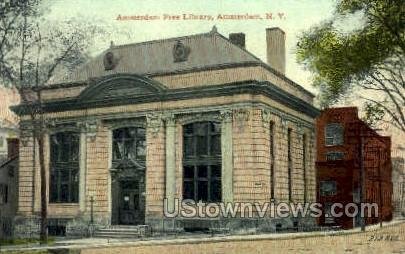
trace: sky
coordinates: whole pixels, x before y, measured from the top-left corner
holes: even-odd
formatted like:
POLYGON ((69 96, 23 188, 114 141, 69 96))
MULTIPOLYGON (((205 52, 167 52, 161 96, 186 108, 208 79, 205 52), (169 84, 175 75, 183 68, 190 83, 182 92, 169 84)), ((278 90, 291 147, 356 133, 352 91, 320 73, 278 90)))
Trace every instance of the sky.
POLYGON ((203 1, 191 0, 117 0, 113 1, 103 0, 49 0, 49 12, 46 17, 51 21, 55 20, 62 21, 72 19, 80 19, 90 23, 107 25, 112 32, 111 34, 99 39, 94 46, 93 53, 99 53, 108 47, 111 40, 116 45, 189 35, 208 32, 215 25, 220 33, 227 37, 230 33, 243 32, 246 36, 246 48, 255 55, 266 62, 266 52, 265 29, 271 27, 279 27, 286 32, 286 75, 310 91, 317 92, 311 86, 311 74, 300 65, 296 63, 295 48, 299 34, 313 26, 332 16, 335 1, 331 0, 235 0, 207 0, 203 1), (186 14, 203 15, 212 15, 215 20, 164 20, 164 14, 174 16, 186 14), (223 15, 259 14, 263 20, 220 20, 215 17, 223 15), (142 15, 159 16, 160 20, 117 20, 118 15, 125 16, 135 16, 142 15), (266 19, 268 14, 272 14, 272 19, 266 19))

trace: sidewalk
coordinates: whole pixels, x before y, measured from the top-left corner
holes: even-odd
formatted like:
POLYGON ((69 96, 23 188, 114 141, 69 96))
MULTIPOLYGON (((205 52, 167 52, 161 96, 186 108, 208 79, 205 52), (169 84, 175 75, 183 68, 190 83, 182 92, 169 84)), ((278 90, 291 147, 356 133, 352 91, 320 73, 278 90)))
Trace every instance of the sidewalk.
MULTIPOLYGON (((50 246, 41 246, 38 244, 11 246, 0 246, 0 252, 19 251, 34 251, 55 249, 86 249, 95 248, 118 247, 131 247, 148 246, 171 245, 196 244, 226 242, 233 242, 273 240, 292 240, 301 238, 330 236, 338 236, 354 234, 361 232, 360 228, 350 230, 318 232, 284 233, 259 234, 253 235, 239 235, 217 236, 209 237, 206 235, 194 235, 184 236, 182 235, 177 237, 171 236, 172 239, 162 238, 129 239, 116 239, 94 238, 75 239, 65 240, 58 240, 50 246)), ((405 220, 400 220, 383 223, 383 228, 403 224, 405 224, 405 220)), ((366 226, 366 232, 378 231, 381 227, 378 225, 366 226)))

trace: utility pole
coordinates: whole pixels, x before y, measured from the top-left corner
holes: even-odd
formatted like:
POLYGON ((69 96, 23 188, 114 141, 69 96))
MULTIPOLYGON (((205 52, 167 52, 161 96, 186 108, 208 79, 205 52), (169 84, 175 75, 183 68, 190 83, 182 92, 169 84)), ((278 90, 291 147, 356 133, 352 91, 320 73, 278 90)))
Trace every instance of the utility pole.
POLYGON ((379 152, 378 155, 378 172, 379 190, 379 207, 378 211, 379 221, 380 227, 382 227, 382 211, 383 207, 382 192, 382 183, 381 174, 382 166, 381 168, 382 156, 383 158, 381 149, 379 149, 378 152, 379 152))
MULTIPOLYGON (((360 126, 360 191, 359 189, 360 195, 360 210, 361 208, 361 204, 365 203, 364 202, 365 190, 365 181, 364 162, 364 143, 363 128, 364 127, 360 126)), ((361 213, 360 216, 361 231, 365 232, 365 219, 363 215, 361 213)))

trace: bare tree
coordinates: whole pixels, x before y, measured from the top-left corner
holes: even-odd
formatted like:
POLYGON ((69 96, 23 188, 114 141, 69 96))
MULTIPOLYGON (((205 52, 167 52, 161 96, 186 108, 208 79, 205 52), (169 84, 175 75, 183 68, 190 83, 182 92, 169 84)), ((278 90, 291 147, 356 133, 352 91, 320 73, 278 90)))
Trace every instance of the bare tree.
POLYGON ((25 109, 24 115, 29 116, 34 145, 34 149, 38 148, 39 167, 40 173, 41 213, 40 242, 47 242, 47 184, 44 151, 44 143, 46 131, 42 97, 41 91, 57 73, 64 73, 69 72, 76 66, 82 63, 88 57, 87 50, 91 43, 94 34, 100 33, 101 29, 72 20, 64 22, 47 22, 44 18, 44 7, 40 0, 0 0, 0 83, 17 89, 20 95, 22 104, 28 105, 25 109))
POLYGON ((393 57, 380 63, 375 65, 359 84, 361 91, 359 97, 365 100, 365 112, 370 114, 366 119, 372 126, 380 122, 386 122, 405 132, 405 72, 404 74, 405 59, 403 53, 398 53, 393 57), (373 96, 367 95, 366 91, 370 91, 373 96), (383 112, 385 113, 378 116, 378 112, 383 112), (373 113, 376 117, 371 116, 373 113))

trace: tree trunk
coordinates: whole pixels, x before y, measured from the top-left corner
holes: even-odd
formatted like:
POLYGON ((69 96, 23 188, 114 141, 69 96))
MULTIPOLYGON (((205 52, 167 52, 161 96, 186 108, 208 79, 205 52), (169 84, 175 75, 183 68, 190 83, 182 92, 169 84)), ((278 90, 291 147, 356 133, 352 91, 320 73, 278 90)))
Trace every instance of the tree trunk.
MULTIPOLYGON (((44 133, 41 126, 40 126, 40 130, 38 134, 39 134, 37 138, 38 140, 39 158, 40 167, 41 187, 41 217, 40 238, 40 242, 43 243, 47 243, 48 237, 48 233, 47 212, 47 185, 46 183, 47 181, 45 165, 44 152, 44 133)), ((42 123, 39 124, 42 126, 42 123)))

